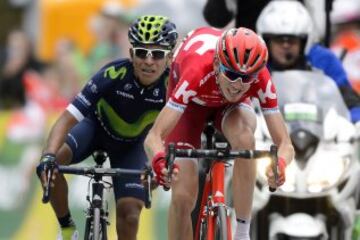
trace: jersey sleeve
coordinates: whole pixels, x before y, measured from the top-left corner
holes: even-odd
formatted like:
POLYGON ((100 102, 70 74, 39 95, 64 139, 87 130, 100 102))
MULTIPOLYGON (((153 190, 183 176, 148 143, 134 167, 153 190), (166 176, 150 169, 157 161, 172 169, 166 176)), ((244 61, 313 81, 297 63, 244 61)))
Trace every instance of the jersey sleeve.
POLYGON ((80 122, 86 115, 95 110, 96 105, 98 101, 108 89, 110 89, 114 84, 116 80, 125 76, 126 72, 126 66, 118 67, 112 64, 108 64, 97 72, 87 83, 81 91, 77 94, 72 102, 68 105, 67 110, 80 122))
POLYGON ((170 97, 166 105, 176 110, 181 112, 185 111, 187 106, 193 99, 193 98, 197 96, 198 86, 199 88, 198 80, 202 78, 194 68, 190 67, 185 68, 183 73, 179 73, 181 72, 175 66, 171 72, 170 82, 177 84, 173 89, 169 88, 170 97))
POLYGON ((275 85, 273 83, 269 72, 265 67, 259 74, 258 79, 256 85, 257 85, 255 94, 256 98, 258 98, 263 114, 270 114, 275 112, 279 112, 279 110, 277 96, 275 85))

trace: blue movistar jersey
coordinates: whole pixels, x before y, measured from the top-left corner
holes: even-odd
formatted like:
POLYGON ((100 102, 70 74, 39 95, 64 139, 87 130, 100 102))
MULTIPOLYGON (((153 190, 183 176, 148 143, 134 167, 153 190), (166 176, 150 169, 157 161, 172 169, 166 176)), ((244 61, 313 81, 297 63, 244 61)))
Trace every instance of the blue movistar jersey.
POLYGON ((167 69, 155 83, 149 86, 145 86, 141 85, 135 76, 133 66, 129 59, 119 59, 108 64, 98 71, 90 80, 67 108, 68 111, 80 122, 84 117, 95 118, 99 121, 102 127, 113 139, 123 141, 135 141, 144 135, 154 122, 158 114, 165 104, 166 94, 166 84, 169 72, 167 69))

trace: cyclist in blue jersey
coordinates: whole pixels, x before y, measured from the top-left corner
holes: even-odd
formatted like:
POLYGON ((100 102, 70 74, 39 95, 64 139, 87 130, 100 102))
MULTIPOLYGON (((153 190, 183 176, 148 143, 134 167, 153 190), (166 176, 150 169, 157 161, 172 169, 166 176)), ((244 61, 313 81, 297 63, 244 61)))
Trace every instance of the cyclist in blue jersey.
POLYGON ((257 21, 257 31, 265 40, 269 49, 269 69, 278 71, 294 69, 317 69, 321 70, 329 77, 334 80, 343 96, 344 100, 350 111, 352 120, 354 122, 360 121, 360 98, 351 86, 341 62, 332 51, 314 42, 312 31, 314 31, 312 20, 310 15, 307 10, 300 2, 291 0, 274 0, 269 3, 262 11, 257 21))
MULTIPOLYGON (((158 114, 165 104, 166 96, 166 85, 169 73, 168 66, 178 35, 175 24, 170 21, 167 17, 147 15, 139 18, 130 26, 128 34, 131 45, 130 52, 130 59, 119 59, 109 63, 99 70, 88 82, 82 90, 68 106, 52 128, 36 172, 41 178, 42 183, 46 182, 45 170, 52 163, 66 165, 78 163, 86 158, 96 150, 105 150, 109 156, 111 167, 116 168, 143 169, 147 161, 143 146, 145 136, 158 114)), ((118 239, 136 239, 140 213, 144 204, 144 190, 140 180, 135 177, 113 178, 116 203, 116 223, 118 239)), ((61 234, 60 239, 77 239, 77 232, 69 210, 67 196, 68 188, 64 175, 56 174, 50 200, 61 227, 61 234)))

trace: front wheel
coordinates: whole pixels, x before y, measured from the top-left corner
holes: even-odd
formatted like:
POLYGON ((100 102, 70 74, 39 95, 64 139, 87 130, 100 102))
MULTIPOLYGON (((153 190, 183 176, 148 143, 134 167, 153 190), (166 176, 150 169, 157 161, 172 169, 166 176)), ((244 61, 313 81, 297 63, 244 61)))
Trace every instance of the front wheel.
POLYGON ((85 229, 84 240, 107 240, 107 224, 106 219, 101 218, 101 211, 98 207, 93 209, 93 214, 92 216, 87 218, 86 220, 85 229))
POLYGON ((93 234, 91 234, 92 224, 92 219, 91 217, 87 217, 86 220, 85 227, 84 240, 90 240, 92 239, 91 235, 93 234))
POLYGON ((214 219, 214 227, 213 232, 214 240, 227 240, 231 239, 231 234, 227 231, 231 228, 228 228, 228 224, 226 210, 225 206, 220 206, 216 207, 216 215, 214 219))

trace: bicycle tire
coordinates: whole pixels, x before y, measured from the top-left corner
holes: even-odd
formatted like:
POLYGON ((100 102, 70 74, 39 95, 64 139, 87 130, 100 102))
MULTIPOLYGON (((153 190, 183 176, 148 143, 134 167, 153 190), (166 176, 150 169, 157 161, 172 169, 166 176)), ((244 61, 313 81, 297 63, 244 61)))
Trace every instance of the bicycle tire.
POLYGON ((87 217, 86 219, 85 226, 84 236, 84 240, 90 240, 90 236, 92 221, 91 217, 87 217))
POLYGON ((101 220, 101 239, 103 240, 107 240, 107 223, 105 219, 103 217, 101 220))
POLYGON ((199 231, 200 231, 199 236, 199 240, 207 240, 207 235, 208 223, 208 219, 206 220, 202 223, 201 223, 199 231))
POLYGON ((93 235, 93 240, 101 240, 101 231, 100 233, 101 227, 100 223, 101 221, 101 214, 100 216, 101 210, 98 208, 94 208, 93 211, 93 227, 92 231, 93 235))
POLYGON ((217 240, 228 240, 228 234, 227 217, 226 210, 225 206, 220 206, 216 207, 216 216, 214 219, 215 222, 214 227, 214 238, 212 239, 217 240))
MULTIPOLYGON (((85 240, 94 240, 93 227, 93 217, 88 217, 86 220, 85 226, 84 239, 85 240)), ((107 223, 105 219, 101 219, 101 222, 100 227, 101 225, 100 232, 100 239, 103 240, 107 240, 107 223)))

